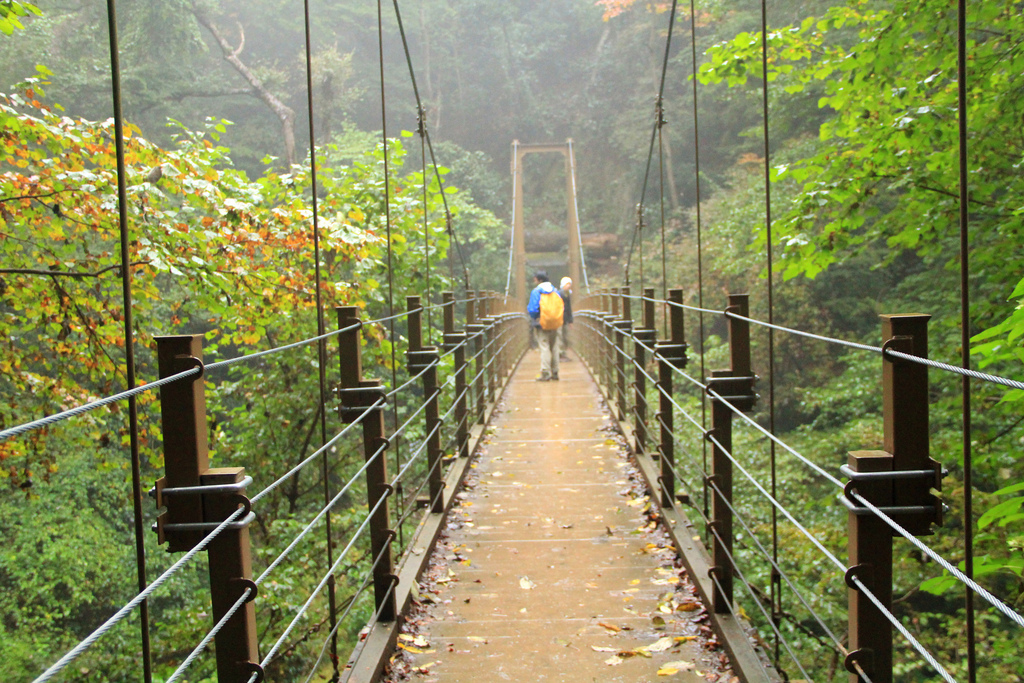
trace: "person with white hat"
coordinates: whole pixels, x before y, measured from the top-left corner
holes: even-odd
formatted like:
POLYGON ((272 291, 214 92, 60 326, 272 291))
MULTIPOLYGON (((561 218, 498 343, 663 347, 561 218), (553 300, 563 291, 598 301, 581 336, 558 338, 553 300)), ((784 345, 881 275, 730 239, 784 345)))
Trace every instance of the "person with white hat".
POLYGON ((561 346, 560 361, 566 361, 570 360, 566 352, 570 347, 569 326, 573 321, 572 307, 571 303, 572 287, 573 283, 570 277, 563 277, 560 282, 559 293, 564 302, 563 320, 563 324, 561 328, 561 346))

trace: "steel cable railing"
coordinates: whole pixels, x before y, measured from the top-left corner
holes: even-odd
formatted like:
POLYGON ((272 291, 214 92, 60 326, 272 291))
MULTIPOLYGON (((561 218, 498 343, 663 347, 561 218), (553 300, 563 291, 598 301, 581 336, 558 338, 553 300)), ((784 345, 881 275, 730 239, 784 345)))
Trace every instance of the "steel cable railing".
MULTIPOLYGON (((314 343, 356 329, 358 326, 350 326, 279 347, 220 361, 204 364, 202 368, 194 368, 115 394, 51 415, 6 429, 0 431, 0 441, 54 424, 110 404, 122 401, 174 382, 205 372, 219 370, 240 363, 250 362, 257 359, 314 343)), ((386 322, 406 315, 410 312, 405 312, 392 316, 363 322, 362 325, 386 322)))
POLYGON ((215 528, 195 546, 173 564, 130 601, 38 677, 32 683, 46 683, 80 656, 113 627, 128 616, 133 610, 180 570, 236 520, 243 516, 246 508, 239 508, 215 528))
MULTIPOLYGON (((651 374, 594 324, 588 324, 589 329, 611 352, 623 360, 628 359, 636 372, 652 382, 657 392, 664 396, 719 449, 743 474, 773 506, 785 515, 809 541, 842 572, 847 568, 830 552, 777 501, 759 483, 737 460, 727 448, 705 429, 671 396, 667 394, 651 374)), ((1024 626, 1024 618, 960 571, 936 552, 917 539, 894 520, 853 490, 849 495, 887 524, 897 533, 913 543, 918 549, 936 562, 957 579, 982 596, 1018 626, 1024 626)), ((789 576, 769 555, 745 520, 718 487, 712 478, 704 471, 704 478, 723 501, 758 547, 761 555, 768 558, 773 570, 779 573, 812 617, 841 651, 845 653, 845 648, 793 583, 789 576)), ((874 595, 864 591, 874 604, 922 656, 946 680, 953 680, 945 670, 874 595)), ((715 399, 763 433, 764 429, 715 390, 693 381, 715 399)), ((770 434, 766 434, 806 464, 838 486, 844 486, 841 482, 794 449, 770 434)), ((628 332, 625 337, 634 344, 650 352, 654 361, 660 359, 658 350, 628 332)), ((751 591, 751 595, 780 639, 784 641, 771 618, 751 591)), ((674 465, 671 470, 674 477, 688 488, 694 488, 674 465)), ((898 352, 890 352, 896 357, 917 361, 923 359, 898 352)), ((854 661, 855 668, 864 680, 871 680, 860 666, 854 661)), ((615 394, 628 401, 615 386, 609 387, 615 394)), ((864 350, 882 352, 881 348, 863 346, 864 350)), ((945 364, 934 362, 922 363, 942 368, 945 364)), ((860 590, 863 584, 853 576, 853 581, 860 590)), ((730 316, 749 321, 748 317, 735 315, 730 312, 730 316)), ((624 378, 622 369, 616 368, 620 378, 624 378)), ((710 529, 717 537, 718 533, 711 524, 710 529)), ((665 485, 661 482, 662 491, 669 492, 665 485)), ((648 402, 646 398, 641 399, 638 394, 636 400, 648 402)), ((664 428, 664 423, 658 415, 657 419, 664 428)), ((711 522, 702 514, 706 525, 711 522)), ((633 413, 637 414, 637 406, 633 405, 633 413)), ((673 433, 671 437, 674 442, 678 437, 673 433)), ((586 314, 581 312, 580 318, 586 319, 586 314)), ((951 365, 953 372, 961 369, 951 365)), ((735 571, 740 574, 739 568, 735 566, 735 571)), ((644 429, 651 430, 645 424, 644 429)))
MULTIPOLYGON (((329 570, 319 582, 306 601, 300 608, 282 634, 275 642, 267 654, 260 662, 260 667, 265 668, 276 656, 281 646, 297 625, 299 621, 306 613, 314 600, 320 593, 337 570, 352 548, 368 526, 375 513, 385 504, 391 494, 386 492, 369 512, 329 570)), ((258 678, 258 673, 254 673, 248 683, 255 683, 258 678)))
POLYGON ((305 682, 308 683, 316 673, 321 663, 331 641, 334 636, 362 595, 366 588, 370 585, 374 572, 384 557, 386 552, 387 548, 383 548, 377 555, 369 569, 364 573, 362 581, 360 585, 348 600, 348 604, 342 614, 338 617, 337 622, 328 633, 321 648, 320 652, 305 682))
MULTIPOLYGON (((207 548, 227 528, 251 522, 255 517, 249 506, 267 496, 333 446, 374 411, 383 407, 387 397, 382 396, 363 409, 353 420, 322 446, 252 497, 246 506, 237 509, 211 531, 133 599, 36 679, 36 683, 45 683, 65 668, 178 572, 198 554, 207 548)), ((465 371, 471 362, 480 366, 472 379, 453 400, 451 406, 426 436, 413 458, 394 480, 395 485, 407 474, 413 462, 420 460, 427 441, 446 424, 459 403, 490 373, 513 341, 510 327, 499 325, 501 332, 457 368, 452 369, 453 374, 465 371), (491 355, 487 363, 477 362, 481 354, 491 355)), ((257 587, 275 569, 283 563, 294 549, 381 456, 397 436, 410 428, 429 402, 436 399, 441 393, 440 388, 426 398, 357 470, 348 481, 253 582, 257 587)), ((281 645, 308 611, 314 600, 366 530, 372 517, 387 501, 389 497, 386 493, 373 506, 325 577, 317 586, 263 661, 262 667, 279 655, 281 645)), ((172 674, 170 680, 177 681, 246 603, 254 598, 254 589, 247 589, 235 601, 172 674)), ((162 379, 148 388, 155 388, 202 372, 203 368, 198 367, 162 379)), ((412 381, 422 376, 422 372, 388 394, 392 396, 409 387, 412 381)), ((456 428, 464 427, 472 414, 467 409, 456 428)), ((262 352, 239 358, 238 362, 263 357, 267 353, 262 352)), ((346 326, 334 333, 351 332, 363 324, 346 326)), ((427 473, 442 465, 443 459, 438 459, 427 473)), ((121 399, 122 394, 104 399, 108 402, 121 399)), ((296 346, 289 345, 271 351, 276 353, 296 346)), ((331 335, 321 335, 309 341, 315 341, 331 335)), ((467 341, 477 338, 475 333, 467 341)))
POLYGON ((948 683, 958 683, 932 655, 881 602, 864 584, 855 574, 850 577, 851 583, 855 585, 859 591, 865 595, 886 618, 906 639, 918 652, 941 676, 948 683))

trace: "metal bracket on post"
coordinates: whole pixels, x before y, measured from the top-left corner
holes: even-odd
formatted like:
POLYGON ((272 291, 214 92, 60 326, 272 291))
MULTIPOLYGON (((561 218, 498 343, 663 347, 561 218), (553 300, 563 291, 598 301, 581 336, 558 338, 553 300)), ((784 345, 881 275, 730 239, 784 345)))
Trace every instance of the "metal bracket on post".
MULTIPOLYGON (((228 683, 244 683, 259 666, 259 659, 254 600, 257 593, 252 578, 251 554, 248 526, 255 517, 245 494, 252 478, 245 475, 244 467, 210 468, 207 449, 207 427, 204 383, 201 373, 189 380, 170 383, 160 388, 162 430, 164 437, 165 476, 157 481, 154 492, 158 508, 167 508, 158 516, 155 528, 159 543, 168 542, 168 553, 189 551, 242 507, 242 514, 207 545, 212 603, 212 619, 215 624, 225 616, 248 588, 250 593, 246 601, 224 625, 215 638, 218 680, 228 683)), ((157 337, 159 373, 162 378, 196 367, 202 368, 202 335, 157 337)))
POLYGON ((683 309, 681 307, 683 296, 683 289, 674 288, 669 291, 669 301, 681 306, 669 306, 667 313, 669 320, 669 339, 657 342, 655 346, 659 370, 659 409, 658 420, 660 427, 660 442, 659 449, 661 476, 661 506, 669 506, 675 503, 674 436, 673 374, 675 368, 682 369, 687 365, 687 346, 685 342, 683 309))
POLYGON ((367 488, 367 509, 373 511, 369 525, 371 553, 374 562, 373 575, 375 602, 379 622, 391 622, 397 617, 395 594, 393 587, 393 564, 391 543, 396 534, 390 527, 388 502, 381 500, 391 495, 391 487, 388 483, 384 453, 389 443, 385 436, 384 419, 385 392, 379 379, 367 380, 362 378, 361 355, 361 324, 358 307, 353 306, 341 306, 336 308, 339 329, 346 330, 338 334, 341 384, 339 391, 341 402, 339 413, 344 423, 352 423, 362 417, 364 455, 367 465, 365 472, 367 488))
MULTIPOLYGON (((845 663, 852 683, 862 680, 852 665, 855 661, 877 683, 891 683, 893 654, 892 627, 888 619, 851 579, 856 576, 887 610, 892 608, 892 541, 894 533, 890 526, 869 508, 851 496, 854 491, 914 535, 929 535, 933 524, 942 524, 942 505, 932 490, 941 490, 941 467, 929 454, 929 404, 927 365, 890 357, 883 352, 883 450, 851 452, 848 464, 840 470, 850 478, 840 499, 848 509, 848 551, 851 568, 848 572, 849 626, 850 655, 845 663)), ((927 314, 881 315, 883 347, 923 358, 928 356, 927 314)))
MULTIPOLYGON (((718 613, 732 612, 734 567, 732 562, 733 550, 732 519, 732 429, 733 407, 744 412, 752 411, 757 398, 754 388, 756 379, 751 370, 749 323, 741 318, 728 317, 731 368, 726 370, 713 370, 706 382, 711 402, 711 435, 712 451, 710 479, 708 483, 712 490, 711 518, 716 532, 712 537, 712 554, 718 579, 713 596, 713 609, 718 613)), ((730 295, 727 310, 745 318, 749 316, 749 298, 747 294, 730 295)))

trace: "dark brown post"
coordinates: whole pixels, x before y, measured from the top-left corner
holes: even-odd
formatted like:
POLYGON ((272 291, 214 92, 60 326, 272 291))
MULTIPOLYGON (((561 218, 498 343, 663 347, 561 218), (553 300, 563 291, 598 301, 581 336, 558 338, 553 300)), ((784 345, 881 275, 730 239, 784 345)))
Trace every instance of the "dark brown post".
POLYGON ((386 472, 386 459, 384 455, 388 442, 385 436, 384 419, 385 392, 379 380, 363 380, 361 370, 361 340, 359 310, 356 306, 336 307, 339 329, 356 328, 338 334, 341 383, 339 394, 341 398, 340 417, 344 423, 352 423, 371 407, 377 406, 362 417, 364 456, 369 464, 365 471, 367 487, 367 505, 371 514, 369 526, 372 562, 376 562, 373 571, 375 604, 379 621, 386 622, 392 621, 397 617, 394 589, 398 577, 394 575, 391 545, 395 533, 390 529, 388 497, 391 491, 386 472))
MULTIPOLYGON (((893 644, 891 623, 856 583, 861 582, 888 611, 892 605, 892 531, 888 524, 851 495, 855 492, 915 535, 930 535, 932 524, 941 524, 941 507, 930 489, 941 490, 941 466, 929 456, 929 407, 927 366, 883 353, 883 451, 861 451, 850 453, 847 467, 841 469, 850 478, 843 501, 848 508, 848 549, 850 568, 847 573, 849 609, 849 650, 846 665, 851 683, 864 680, 853 666, 856 662, 875 683, 892 683, 893 644)), ((928 353, 927 314, 882 315, 883 348, 926 359, 928 353)))
MULTIPOLYGON (((659 373, 659 411, 658 420, 660 427, 661 506, 674 505, 675 499, 674 445, 673 380, 674 368, 684 368, 687 362, 683 310, 680 306, 669 305, 668 312, 670 338, 657 344, 659 373)), ((676 288, 669 290, 669 302, 682 304, 684 290, 676 288)))
POLYGON ((433 346, 423 346, 422 335, 421 296, 407 296, 409 348, 407 354, 407 365, 409 373, 414 376, 422 372, 422 383, 424 396, 426 401, 425 414, 425 431, 428 472, 429 504, 432 513, 443 513, 442 492, 444 488, 441 465, 441 422, 439 418, 439 390, 437 382, 437 365, 439 358, 438 349, 433 346))
POLYGON ((475 399, 476 422, 484 425, 486 412, 485 397, 486 393, 485 380, 481 374, 484 368, 481 350, 484 348, 483 333, 485 326, 479 322, 476 311, 480 292, 470 292, 467 307, 467 322, 466 326, 467 338, 472 338, 473 371, 474 375, 473 384, 473 391, 475 399))
POLYGON ((622 312, 622 317, 614 322, 615 334, 615 347, 616 401, 619 421, 624 421, 628 419, 625 366, 626 348, 626 338, 632 336, 631 300, 629 299, 630 287, 621 287, 619 291, 619 301, 622 312))
MULTIPOLYGON (((246 484, 252 481, 241 467, 209 469, 204 381, 201 374, 162 386, 160 390, 162 427, 164 436, 165 476, 158 481, 155 489, 157 506, 167 508, 157 519, 158 542, 168 541, 168 552, 189 551, 242 506, 247 509, 246 484)), ((230 683, 243 683, 260 670, 254 601, 257 590, 253 582, 248 526, 254 517, 248 510, 222 531, 207 545, 213 623, 220 622, 248 588, 250 597, 215 636, 218 679, 230 683)), ((202 335, 157 337, 159 373, 162 378, 196 367, 202 369, 202 335)))
MULTIPOLYGON (((733 553, 732 514, 732 426, 733 408, 746 412, 752 410, 757 397, 753 389, 755 379, 751 370, 749 322, 728 316, 731 368, 726 370, 712 370, 712 377, 707 379, 708 392, 711 396, 711 431, 708 437, 712 444, 712 459, 709 485, 712 490, 712 504, 711 513, 713 572, 716 583, 712 601, 714 610, 719 613, 727 613, 732 611, 734 565, 732 561, 733 553)), ((730 295, 727 311, 744 317, 749 317, 748 294, 730 295)))
POLYGON ((462 332, 455 332, 455 302, 454 293, 450 291, 442 292, 442 298, 444 314, 444 350, 453 350, 455 373, 455 409, 454 414, 456 422, 456 449, 460 457, 468 457, 469 431, 469 414, 467 403, 465 348, 466 334, 462 332))
POLYGON ((654 324, 654 288, 644 288, 641 303, 641 328, 634 331, 634 440, 634 449, 636 453, 645 453, 649 438, 647 419, 648 415, 646 366, 648 349, 653 349, 657 334, 654 324))

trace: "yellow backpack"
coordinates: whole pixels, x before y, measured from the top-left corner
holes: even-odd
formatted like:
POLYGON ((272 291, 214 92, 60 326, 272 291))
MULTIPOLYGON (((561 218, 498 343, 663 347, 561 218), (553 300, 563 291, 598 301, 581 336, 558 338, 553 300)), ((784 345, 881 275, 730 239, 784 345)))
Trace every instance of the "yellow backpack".
POLYGON ((545 330, 558 330, 563 324, 564 303, 562 297, 556 292, 542 292, 540 296, 539 309, 539 319, 540 327, 545 330))

